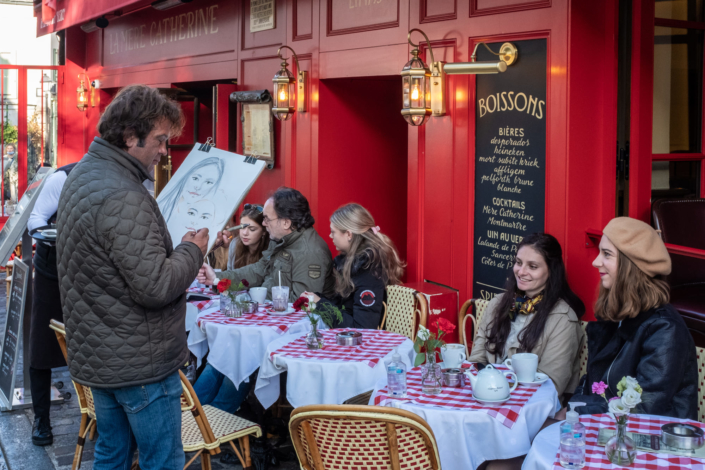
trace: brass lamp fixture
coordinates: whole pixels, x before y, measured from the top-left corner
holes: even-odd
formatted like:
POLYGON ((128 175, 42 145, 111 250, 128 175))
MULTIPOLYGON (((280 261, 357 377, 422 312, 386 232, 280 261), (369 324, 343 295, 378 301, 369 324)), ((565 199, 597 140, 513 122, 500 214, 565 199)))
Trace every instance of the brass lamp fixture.
POLYGON ((80 111, 84 111, 88 107, 89 91, 90 93, 90 97, 91 107, 94 107, 94 89, 88 76, 84 73, 80 73, 77 78, 80 78, 82 74, 86 80, 81 79, 79 86, 77 89, 77 107, 80 111), (88 83, 88 88, 86 87, 86 83, 88 83))
POLYGON ((515 45, 511 43, 502 43, 499 54, 492 51, 486 43, 480 42, 476 44, 471 57, 471 62, 452 63, 436 62, 429 39, 424 32, 419 29, 415 28, 408 32, 408 42, 414 48, 411 52, 413 58, 402 68, 403 106, 401 114, 410 125, 419 126, 427 122, 429 116, 441 116, 446 114, 445 97, 446 74, 492 74, 506 71, 507 66, 514 64, 518 58, 518 51, 515 45), (411 33, 415 31, 421 33, 425 38, 431 59, 430 70, 419 56, 419 46, 411 41, 411 33), (499 57, 499 61, 476 61, 477 50, 480 45, 484 46, 488 51, 499 57))
POLYGON ((295 111, 302 112, 306 112, 306 84, 307 72, 300 69, 297 56, 294 50, 287 46, 283 46, 278 49, 277 55, 282 61, 281 68, 275 75, 273 79, 273 89, 274 105, 271 111, 277 119, 284 121, 289 120, 295 111), (289 49, 292 53, 296 65, 297 75, 296 80, 288 68, 288 62, 281 56, 281 50, 285 48, 289 49))

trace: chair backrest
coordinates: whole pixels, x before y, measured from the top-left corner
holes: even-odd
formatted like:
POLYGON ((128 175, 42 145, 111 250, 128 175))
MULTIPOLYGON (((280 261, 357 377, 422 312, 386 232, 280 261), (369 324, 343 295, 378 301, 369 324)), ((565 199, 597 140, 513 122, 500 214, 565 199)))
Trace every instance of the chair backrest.
POLYGON ((465 345, 466 354, 469 358, 474 340, 478 330, 481 319, 489 303, 489 300, 475 299, 469 299, 464 303, 459 312, 458 323, 460 325, 459 334, 459 342, 465 345), (474 312, 469 311, 471 306, 474 312))
POLYGON ((385 407, 350 405, 311 405, 295 409, 291 416, 289 427, 292 439, 301 467, 305 470, 316 470, 333 469, 348 470, 371 467, 397 470, 406 469, 440 469, 440 461, 435 437, 428 424, 418 416, 405 410, 385 407))
MULTIPOLYGON (((579 360, 580 368, 579 377, 583 377, 587 372, 588 350, 587 338, 583 342, 583 343, 579 352, 579 360)), ((586 329, 588 322, 586 321, 581 321, 581 327, 584 333, 586 329)))
MULTIPOLYGON (((72 380, 77 396, 81 413, 88 414, 91 418, 95 419, 95 408, 91 388, 80 384, 79 384, 72 380)), ((63 323, 51 319, 49 326, 54 331, 61 350, 66 362, 68 362, 65 327, 63 323)))
POLYGON ((385 312, 383 320, 383 326, 385 330, 401 334, 408 337, 413 341, 420 325, 425 327, 428 315, 428 309, 426 299, 424 295, 410 288, 398 285, 391 285, 387 287, 387 299, 385 312))
POLYGON ((698 421, 705 424, 705 348, 696 347, 696 352, 699 378, 698 387, 698 421))
POLYGON ((202 406, 194 390, 187 377, 179 369, 179 374, 182 384, 181 407, 182 412, 191 412, 196 422, 205 443, 205 448, 213 455, 220 452, 220 441, 216 439, 202 406))

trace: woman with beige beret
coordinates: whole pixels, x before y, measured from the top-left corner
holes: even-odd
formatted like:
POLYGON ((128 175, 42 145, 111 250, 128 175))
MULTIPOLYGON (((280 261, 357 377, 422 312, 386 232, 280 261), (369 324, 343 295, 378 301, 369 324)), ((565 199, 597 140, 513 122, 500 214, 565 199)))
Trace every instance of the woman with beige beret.
POLYGON ((671 261, 665 246, 658 233, 646 223, 625 216, 611 220, 604 229, 597 258, 592 262, 602 279, 594 312, 598 320, 587 326, 588 343, 588 357, 587 374, 583 377, 571 401, 588 403, 575 409, 582 414, 606 413, 608 409, 605 398, 592 393, 592 384, 601 381, 608 385, 606 399, 617 397, 617 384, 625 376, 635 377, 643 390, 642 402, 636 406, 635 412, 682 418, 697 419, 698 370, 694 342, 680 314, 669 303, 669 287, 663 278, 671 273, 671 261))

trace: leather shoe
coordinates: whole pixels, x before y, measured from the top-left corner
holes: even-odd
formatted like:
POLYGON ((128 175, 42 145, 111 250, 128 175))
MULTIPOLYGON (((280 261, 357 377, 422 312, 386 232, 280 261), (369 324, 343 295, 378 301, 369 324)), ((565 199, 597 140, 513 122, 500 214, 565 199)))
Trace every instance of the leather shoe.
POLYGON ((50 425, 49 417, 36 417, 34 421, 32 435, 32 443, 37 446, 45 446, 53 444, 53 436, 52 429, 50 425))

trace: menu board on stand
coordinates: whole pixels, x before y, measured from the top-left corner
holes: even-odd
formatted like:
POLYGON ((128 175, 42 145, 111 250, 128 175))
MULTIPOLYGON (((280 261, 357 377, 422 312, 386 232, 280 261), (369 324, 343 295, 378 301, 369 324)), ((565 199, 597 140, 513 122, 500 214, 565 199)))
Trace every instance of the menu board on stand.
MULTIPOLYGON (((547 43, 545 39, 515 41, 519 52, 518 61, 507 68, 504 73, 476 76, 476 116, 474 232, 473 297, 488 300, 504 291, 503 287, 514 263, 518 244, 528 234, 544 231, 545 213, 547 77, 547 43)), ((481 47, 478 51, 478 60, 497 60, 495 56, 481 47)))
POLYGON ((18 361, 20 340, 22 333, 26 295, 29 278, 29 267, 17 258, 14 263, 9 305, 7 311, 2 348, 0 355, 0 405, 3 411, 12 409, 14 392, 16 366, 18 361))

